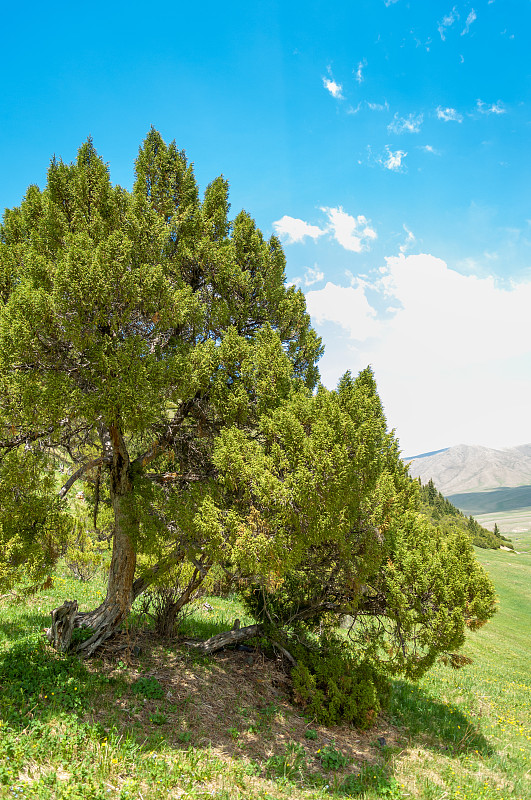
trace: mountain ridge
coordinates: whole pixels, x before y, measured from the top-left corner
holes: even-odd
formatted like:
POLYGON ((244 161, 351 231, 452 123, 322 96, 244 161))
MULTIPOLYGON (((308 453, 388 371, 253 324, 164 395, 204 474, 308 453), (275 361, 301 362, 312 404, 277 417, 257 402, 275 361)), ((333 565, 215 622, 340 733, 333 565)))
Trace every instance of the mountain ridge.
POLYGON ((430 453, 420 454, 404 461, 410 462, 410 474, 421 479, 422 483, 426 483, 431 479, 439 491, 446 496, 464 493, 488 491, 502 487, 517 487, 531 484, 531 443, 508 448, 497 449, 476 445, 461 444, 430 453))

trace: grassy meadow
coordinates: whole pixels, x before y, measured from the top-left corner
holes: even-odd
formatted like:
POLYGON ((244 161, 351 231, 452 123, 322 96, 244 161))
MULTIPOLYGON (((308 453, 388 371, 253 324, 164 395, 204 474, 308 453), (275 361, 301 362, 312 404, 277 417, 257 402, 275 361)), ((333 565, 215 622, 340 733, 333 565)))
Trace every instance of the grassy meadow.
MULTIPOLYGON (((93 607, 104 590, 100 579, 81 584, 65 569, 57 573, 52 587, 21 603, 11 594, 0 599, 0 798, 151 800, 155 798, 270 800, 277 798, 417 798, 424 800, 527 800, 531 795, 531 534, 528 530, 513 537, 518 552, 476 550, 479 558, 493 578, 500 598, 499 612, 490 624, 471 635, 465 651, 475 662, 457 672, 439 665, 418 684, 395 680, 390 707, 372 730, 360 732, 346 726, 330 729, 317 725, 289 702, 289 684, 279 661, 258 651, 230 651, 202 658, 180 640, 160 640, 142 626, 146 620, 134 615, 129 629, 102 652, 100 658, 87 662, 54 653, 42 637, 50 609, 75 596, 83 609, 93 607)), ((184 622, 183 637, 202 637, 232 626, 235 616, 246 622, 236 599, 203 599, 184 622)))

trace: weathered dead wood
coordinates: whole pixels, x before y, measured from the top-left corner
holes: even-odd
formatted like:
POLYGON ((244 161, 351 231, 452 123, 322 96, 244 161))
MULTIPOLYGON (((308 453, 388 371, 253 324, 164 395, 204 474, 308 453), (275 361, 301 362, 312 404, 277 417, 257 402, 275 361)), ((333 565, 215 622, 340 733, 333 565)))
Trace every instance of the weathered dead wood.
POLYGON ((293 655, 285 648, 281 644, 274 640, 270 639, 271 644, 280 651, 280 652, 292 665, 294 668, 297 664, 297 662, 293 655))
POLYGON ((61 652, 66 652, 70 647, 73 631, 76 626, 75 619, 78 607, 77 600, 65 601, 63 605, 53 610, 51 614, 52 618, 52 624, 50 628, 46 630, 47 637, 55 649, 61 652))
POLYGON ((242 628, 238 619, 236 619, 232 630, 223 632, 212 637, 202 642, 194 642, 188 641, 186 644, 204 654, 210 654, 218 651, 226 647, 234 646, 248 639, 258 636, 264 636, 269 639, 270 643, 294 666, 298 663, 291 653, 282 645, 277 641, 268 636, 265 626, 262 624, 257 624, 246 626, 242 628))
POLYGON ((265 634, 265 628, 261 623, 248 626, 242 627, 217 634, 202 642, 195 642, 187 641, 186 644, 204 654, 210 654, 229 646, 236 645, 253 637, 265 634))

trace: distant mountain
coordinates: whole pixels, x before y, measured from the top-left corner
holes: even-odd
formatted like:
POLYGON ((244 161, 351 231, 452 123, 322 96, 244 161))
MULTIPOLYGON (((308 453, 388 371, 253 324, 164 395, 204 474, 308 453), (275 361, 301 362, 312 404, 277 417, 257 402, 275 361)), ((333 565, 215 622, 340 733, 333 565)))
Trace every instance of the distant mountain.
POLYGON ((477 492, 502 487, 517 487, 531 484, 531 443, 501 450, 478 446, 473 446, 461 444, 432 454, 421 454, 405 461, 411 461, 410 472, 413 477, 419 477, 425 485, 431 478, 437 489, 445 496, 463 493, 477 492))

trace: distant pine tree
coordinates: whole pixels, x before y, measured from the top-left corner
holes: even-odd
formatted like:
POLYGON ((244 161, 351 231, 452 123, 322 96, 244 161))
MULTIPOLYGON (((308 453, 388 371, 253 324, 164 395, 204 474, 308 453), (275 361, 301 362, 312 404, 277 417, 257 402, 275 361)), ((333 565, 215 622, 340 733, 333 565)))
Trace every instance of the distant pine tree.
POLYGON ((512 547, 510 540, 501 535, 497 523, 492 532, 479 524, 472 516, 467 517, 436 489, 432 479, 424 486, 419 479, 421 503, 421 511, 432 523, 444 530, 459 528, 471 536, 473 545, 486 549, 498 549, 503 545, 512 547))

